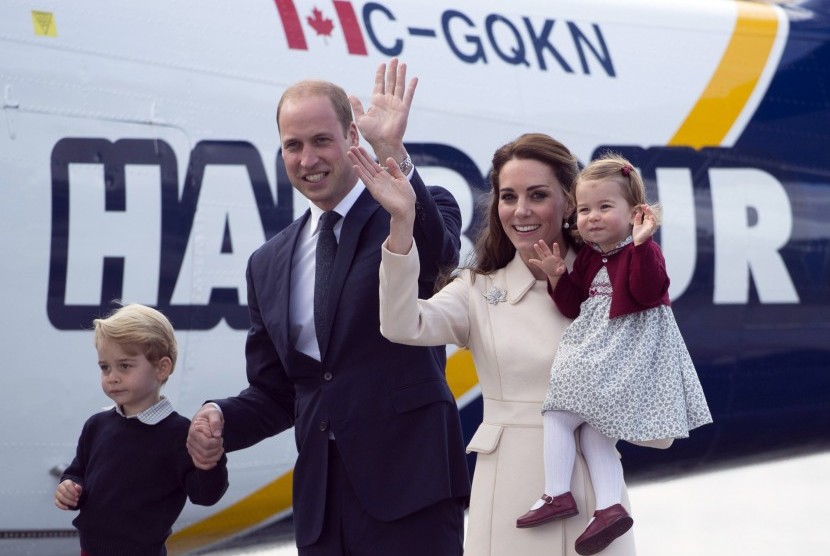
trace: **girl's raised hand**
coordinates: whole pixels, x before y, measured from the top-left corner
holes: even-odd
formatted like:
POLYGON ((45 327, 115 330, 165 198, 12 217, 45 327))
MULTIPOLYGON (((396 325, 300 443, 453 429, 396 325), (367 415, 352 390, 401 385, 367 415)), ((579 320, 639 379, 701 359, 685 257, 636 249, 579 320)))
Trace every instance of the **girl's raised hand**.
POLYGON ((539 268, 552 280, 556 280, 566 272, 566 266, 564 260, 560 254, 558 244, 554 242, 551 249, 547 245, 543 240, 540 240, 533 246, 539 258, 537 259, 529 259, 529 262, 539 268))
POLYGON ((632 232, 633 241, 635 245, 639 245, 643 243, 654 234, 658 226, 655 216, 649 205, 644 204, 637 207, 632 232))

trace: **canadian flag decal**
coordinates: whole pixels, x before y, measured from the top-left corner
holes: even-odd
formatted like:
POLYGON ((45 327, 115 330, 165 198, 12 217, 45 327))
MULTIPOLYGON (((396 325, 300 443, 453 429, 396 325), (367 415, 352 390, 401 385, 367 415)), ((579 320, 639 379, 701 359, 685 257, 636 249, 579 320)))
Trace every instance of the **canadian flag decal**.
MULTIPOLYGON (((341 28, 343 33, 349 54, 358 55, 367 55, 366 45, 352 4, 346 0, 333 0, 332 2, 341 28)), ((293 0, 274 0, 284 28, 289 49, 308 50, 308 45, 300 16, 293 0)), ((334 21, 328 17, 318 7, 314 7, 305 19, 310 28, 319 36, 330 37, 336 25, 334 21)))

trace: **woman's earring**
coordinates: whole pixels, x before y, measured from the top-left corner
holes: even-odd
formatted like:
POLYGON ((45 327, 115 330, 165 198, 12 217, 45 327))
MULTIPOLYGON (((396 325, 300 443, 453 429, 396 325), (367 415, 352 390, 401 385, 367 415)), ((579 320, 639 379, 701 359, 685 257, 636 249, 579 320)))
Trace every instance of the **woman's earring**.
POLYGON ((563 227, 565 229, 569 229, 570 227, 570 223, 566 220, 565 222, 564 220, 563 227))

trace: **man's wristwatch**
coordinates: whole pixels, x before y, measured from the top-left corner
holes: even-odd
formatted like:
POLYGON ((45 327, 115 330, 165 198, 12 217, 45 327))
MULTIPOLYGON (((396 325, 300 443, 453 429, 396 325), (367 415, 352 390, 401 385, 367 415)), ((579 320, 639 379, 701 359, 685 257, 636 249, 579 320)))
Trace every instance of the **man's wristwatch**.
MULTIPOLYGON (((411 172, 413 168, 413 164, 410 156, 408 154, 404 160, 399 163, 399 168, 404 176, 408 176, 410 172, 411 172)), ((381 165, 381 167, 384 171, 388 170, 386 166, 381 165)))
POLYGON ((413 168, 413 164, 410 156, 407 155, 404 160, 399 163, 399 167, 403 175, 406 176, 411 172, 413 168))

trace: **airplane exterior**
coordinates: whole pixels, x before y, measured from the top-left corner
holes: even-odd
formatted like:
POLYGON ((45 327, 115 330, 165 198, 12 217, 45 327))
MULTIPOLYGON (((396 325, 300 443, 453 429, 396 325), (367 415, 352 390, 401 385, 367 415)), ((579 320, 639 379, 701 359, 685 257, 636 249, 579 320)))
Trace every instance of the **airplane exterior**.
MULTIPOLYGON (((114 298, 156 306, 172 319, 180 346, 180 363, 163 391, 181 414, 190 417, 206 399, 229 396, 245 387, 244 347, 247 325, 245 270, 248 255, 304 211, 308 204, 290 185, 282 164, 274 115, 277 100, 287 86, 308 76, 333 81, 367 102, 376 65, 397 55, 420 80, 404 140, 426 183, 443 184, 457 197, 463 216, 462 260, 471 250, 492 152, 526 131, 546 132, 564 143, 584 162, 609 148, 628 157, 642 172, 652 198, 664 206, 664 224, 657 235, 668 264, 674 313, 694 360, 715 421, 664 452, 620 445, 627 476, 634 481, 830 446, 830 0, 810 0, 779 5, 721 0, 606 0, 427 2, 340 0, 73 2, 10 0, 0 5, 0 200, 1 390, 9 397, 0 407, 3 484, 0 489, 0 554, 18 554, 35 539, 71 536, 74 513, 55 510, 52 500, 60 470, 71 462, 83 421, 110 402, 101 392, 90 321, 110 311, 114 298)), ((172 555, 196 550, 290 515, 292 468, 297 451, 290 431, 229 457, 230 491, 215 507, 187 506, 168 544, 172 555)), ((470 353, 450 345, 447 374, 469 436, 481 420, 481 400, 470 353)))

